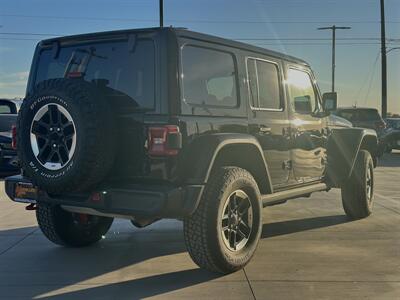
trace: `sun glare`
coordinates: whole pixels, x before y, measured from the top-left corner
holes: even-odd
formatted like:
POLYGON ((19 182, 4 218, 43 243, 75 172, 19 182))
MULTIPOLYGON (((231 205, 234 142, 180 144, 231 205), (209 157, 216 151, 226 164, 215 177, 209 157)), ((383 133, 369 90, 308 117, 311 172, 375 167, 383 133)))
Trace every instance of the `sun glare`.
POLYGON ((287 82, 288 84, 300 89, 305 89, 309 87, 310 85, 310 80, 308 76, 305 76, 305 74, 303 71, 292 69, 291 68, 288 72, 288 77, 287 82))

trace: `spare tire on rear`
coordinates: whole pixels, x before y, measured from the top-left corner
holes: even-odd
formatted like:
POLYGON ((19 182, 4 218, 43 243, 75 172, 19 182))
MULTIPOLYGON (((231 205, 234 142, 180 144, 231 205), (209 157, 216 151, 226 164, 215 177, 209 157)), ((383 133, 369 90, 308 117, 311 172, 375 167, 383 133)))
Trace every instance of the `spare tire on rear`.
POLYGON ((18 153, 24 173, 28 177, 39 187, 51 194, 59 194, 65 192, 77 192, 87 190, 104 179, 110 170, 114 160, 114 127, 113 114, 108 103, 96 85, 79 79, 51 79, 40 83, 35 89, 24 101, 19 113, 17 125, 17 133, 18 153))

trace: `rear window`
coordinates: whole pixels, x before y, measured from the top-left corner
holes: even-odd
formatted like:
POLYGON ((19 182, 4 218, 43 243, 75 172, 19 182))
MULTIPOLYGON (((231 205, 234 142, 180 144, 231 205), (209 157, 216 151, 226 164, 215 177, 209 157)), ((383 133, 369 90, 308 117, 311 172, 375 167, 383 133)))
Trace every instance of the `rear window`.
POLYGON ((136 44, 134 49, 128 49, 128 41, 101 42, 83 45, 77 45, 65 47, 61 47, 58 57, 54 59, 54 53, 52 49, 43 50, 40 55, 38 67, 36 75, 36 84, 48 79, 62 78, 67 77, 79 77, 89 82, 94 82, 105 85, 118 96, 124 95, 129 97, 135 107, 152 109, 155 105, 155 49, 153 40, 139 39, 136 44))
POLYGON ((381 118, 377 110, 373 109, 361 109, 357 110, 344 110, 340 111, 337 113, 339 116, 344 118, 350 121, 376 121, 381 120, 381 118))
POLYGON ((233 56, 229 53, 217 50, 192 46, 185 46, 182 50, 182 70, 183 92, 184 101, 189 104, 196 105, 231 107, 237 106, 237 100, 236 71, 233 56))
POLYGON ((373 109, 369 110, 359 110, 358 113, 358 120, 361 121, 377 121, 381 119, 379 114, 377 110, 372 110, 373 109))

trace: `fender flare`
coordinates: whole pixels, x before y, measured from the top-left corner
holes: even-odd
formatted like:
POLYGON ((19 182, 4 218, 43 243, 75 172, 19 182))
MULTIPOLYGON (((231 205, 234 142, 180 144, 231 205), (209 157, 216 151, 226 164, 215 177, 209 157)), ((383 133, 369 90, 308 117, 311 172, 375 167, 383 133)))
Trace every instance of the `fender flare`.
POLYGON ((182 159, 180 159, 179 173, 180 181, 187 185, 206 185, 213 170, 224 158, 219 155, 223 153, 227 156, 233 156, 234 151, 243 151, 240 158, 234 161, 232 165, 244 168, 250 171, 246 166, 253 166, 257 169, 257 174, 252 174, 256 180, 262 193, 272 193, 273 191, 268 167, 261 146, 255 137, 247 134, 216 133, 214 134, 199 136, 190 141, 182 154, 182 159), (252 151, 246 155, 249 150, 252 151))
POLYGON ((357 156, 360 150, 367 150, 375 157, 378 149, 378 139, 375 131, 370 129, 356 128, 339 128, 337 129, 332 129, 331 135, 329 136, 327 146, 327 178, 329 186, 334 187, 341 187, 345 181, 349 178, 353 170, 357 156))

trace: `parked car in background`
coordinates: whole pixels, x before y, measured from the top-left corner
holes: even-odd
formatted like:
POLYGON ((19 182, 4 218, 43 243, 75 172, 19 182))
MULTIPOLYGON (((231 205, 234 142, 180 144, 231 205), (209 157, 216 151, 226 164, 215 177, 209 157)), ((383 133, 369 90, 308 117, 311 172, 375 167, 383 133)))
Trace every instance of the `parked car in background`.
POLYGON ((377 109, 371 108, 364 108, 353 107, 349 108, 339 108, 332 112, 332 113, 349 121, 353 124, 354 128, 355 127, 374 129, 378 135, 383 133, 386 126, 386 123, 380 115, 377 109))
POLYGON ((344 118, 338 116, 333 114, 332 113, 329 117, 328 121, 328 125, 331 126, 335 127, 340 128, 340 127, 345 128, 353 127, 352 123, 344 118))
POLYGON ((381 156, 387 148, 387 137, 386 124, 376 108, 372 108, 350 107, 341 107, 343 108, 338 108, 331 113, 343 118, 351 122, 354 127, 366 128, 375 130, 378 136, 379 142, 379 147, 378 156, 381 156))
POLYGON ((386 120, 388 136, 387 139, 387 145, 386 152, 390 153, 393 149, 395 149, 400 150, 400 118, 387 118, 386 120))
POLYGON ((386 121, 387 127, 394 130, 400 130, 400 118, 387 118, 386 121))
POLYGON ((18 112, 22 102, 22 100, 18 99, 0 99, 0 177, 7 175, 18 174, 20 171, 17 155, 16 149, 12 144, 12 127, 16 125, 16 121, 18 114, 18 112))

